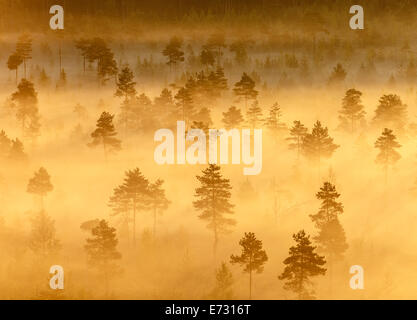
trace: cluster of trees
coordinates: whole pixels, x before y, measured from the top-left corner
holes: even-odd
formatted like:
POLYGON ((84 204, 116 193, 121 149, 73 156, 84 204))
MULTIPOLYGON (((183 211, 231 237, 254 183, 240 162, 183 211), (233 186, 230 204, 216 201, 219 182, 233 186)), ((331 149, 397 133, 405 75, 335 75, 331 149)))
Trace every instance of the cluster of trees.
POLYGON ((23 63, 24 67, 24 79, 27 76, 26 65, 27 60, 32 58, 32 38, 27 34, 22 34, 18 39, 15 50, 9 57, 7 61, 7 66, 9 70, 15 70, 16 76, 16 85, 18 81, 18 70, 19 66, 23 63))
MULTIPOLYGON (((226 46, 223 36, 213 35, 204 44, 198 58, 205 70, 195 73, 185 72, 182 79, 161 91, 160 95, 151 100, 146 94, 137 92, 134 73, 127 64, 117 65, 112 51, 102 38, 82 39, 76 41, 76 46, 80 51, 84 61, 83 68, 86 73, 86 63, 97 63, 97 77, 103 83, 115 76, 116 88, 114 95, 122 100, 118 116, 105 111, 101 113, 91 137, 90 147, 102 147, 107 161, 108 154, 120 151, 122 144, 115 126, 115 122, 125 134, 151 130, 161 125, 170 127, 178 118, 187 121, 191 126, 207 130, 213 123, 209 104, 215 104, 217 98, 230 89, 222 66, 223 50, 226 46)), ((341 260, 348 247, 345 232, 339 218, 344 210, 335 185, 326 181, 315 196, 322 203, 317 213, 309 215, 318 233, 311 238, 302 230, 292 236, 296 244, 289 249, 289 256, 283 261, 285 270, 277 277, 285 282, 284 288, 293 292, 301 299, 312 299, 315 295, 311 287, 311 278, 329 273, 331 289, 334 265, 341 260)), ((321 160, 330 158, 340 146, 336 144, 321 121, 316 121, 311 131, 297 119, 290 128, 281 120, 282 112, 278 103, 274 103, 265 117, 259 102, 259 93, 254 74, 243 72, 240 80, 235 83, 231 91, 245 113, 245 118, 240 108, 231 105, 223 114, 222 122, 227 129, 236 128, 246 125, 252 128, 266 127, 275 139, 288 132, 288 147, 296 152, 298 160, 302 155, 317 164, 320 173, 321 160)), ((126 170, 123 182, 114 189, 108 204, 112 212, 111 216, 119 220, 121 234, 125 233, 129 242, 136 243, 137 215, 143 212, 151 212, 153 216, 153 236, 156 237, 157 216, 169 207, 170 203, 165 194, 162 180, 158 179, 153 182, 146 178, 139 169, 126 170)), ((213 235, 213 251, 215 255, 222 235, 228 234, 237 222, 233 217, 235 207, 231 200, 232 190, 230 180, 223 177, 219 166, 211 164, 196 177, 199 184, 195 191, 192 205, 213 235)), ((394 132, 401 134, 406 130, 406 120, 407 107, 398 95, 388 94, 380 98, 371 125, 383 130, 374 145, 379 152, 375 161, 383 166, 386 176, 390 166, 394 165, 401 157, 397 150, 401 147, 394 132)), ((32 82, 26 79, 26 61, 31 58, 31 38, 23 35, 18 41, 15 52, 9 57, 8 68, 15 71, 23 63, 25 70, 25 77, 21 79, 10 99, 11 105, 22 128, 22 136, 34 139, 40 134, 40 121, 37 93, 32 82)), ((115 230, 107 221, 95 219, 84 223, 82 228, 90 231, 92 236, 85 246, 89 264, 98 269, 103 277, 107 295, 110 279, 121 271, 116 261, 121 259, 115 230)), ((45 168, 40 168, 29 181, 26 191, 39 197, 41 205, 33 219, 30 244, 31 249, 42 258, 53 255, 60 250, 60 243, 56 238, 54 222, 46 213, 44 206, 44 197, 54 189, 48 173, 45 168)), ((249 297, 252 298, 253 274, 262 272, 268 256, 260 240, 251 232, 247 232, 238 244, 242 247, 241 255, 230 255, 230 263, 241 265, 249 277, 249 297)), ((346 91, 339 114, 339 129, 354 134, 366 129, 365 109, 361 100, 362 92, 352 88, 346 91)), ((12 140, 1 130, 0 135, 0 159, 25 160, 27 156, 19 139, 12 140)), ((233 276, 226 263, 222 263, 216 274, 217 283, 212 295, 223 298, 232 297, 233 276)), ((176 73, 179 64, 185 61, 182 40, 173 37, 162 52, 172 72, 176 73)), ((248 57, 246 48, 251 45, 249 41, 235 41, 230 47, 230 51, 235 54, 235 60, 244 67, 248 57)), ((329 83, 336 84, 345 80, 346 73, 341 64, 337 64, 330 75, 329 83)), ((284 57, 288 68, 299 68, 299 63, 294 55, 289 55, 284 57)), ((74 111, 82 118, 86 118, 86 109, 78 104, 74 111)))
MULTIPOLYGON (((334 262, 343 260, 343 254, 348 247, 344 230, 338 219, 338 215, 343 212, 343 205, 337 201, 340 195, 336 191, 336 187, 329 182, 325 182, 315 197, 323 202, 318 212, 310 216, 318 231, 318 235, 313 238, 317 245, 313 245, 309 236, 302 230, 293 236, 296 246, 289 249, 289 257, 284 260, 285 269, 278 278, 285 281, 284 289, 295 292, 300 299, 309 299, 314 298, 314 292, 310 287, 312 283, 309 279, 312 277, 325 274, 327 269, 323 268, 324 264, 328 263, 328 268, 332 274, 334 262), (325 255, 321 257, 315 249, 325 255)), ((231 188, 229 180, 222 176, 219 165, 210 164, 208 168, 204 169, 201 176, 196 176, 200 184, 196 189, 195 195, 196 199, 193 203, 196 210, 200 212, 199 218, 208 222, 207 227, 213 231, 214 237, 214 254, 217 248, 219 235, 230 232, 230 228, 236 223, 234 219, 228 217, 233 211, 233 205, 230 201, 231 197, 231 188)), ((249 274, 249 298, 252 298, 252 276, 254 272, 261 273, 268 257, 262 246, 262 241, 258 240, 253 232, 247 232, 239 243, 242 247, 242 253, 238 255, 231 255, 229 263, 243 266, 244 272, 249 274)), ((231 287, 233 283, 231 274, 226 264, 222 264, 216 275, 217 284, 213 292, 214 297, 232 297, 231 287)))
POLYGON ((163 188, 163 180, 158 179, 154 182, 150 182, 141 172, 139 168, 134 168, 136 169, 126 171, 123 183, 115 188, 112 195, 109 200, 109 206, 111 207, 113 216, 120 217, 120 221, 124 230, 126 230, 128 240, 129 242, 129 226, 132 225, 132 239, 134 246, 136 243, 136 219, 138 213, 146 211, 152 211, 154 223, 153 226, 153 236, 156 237, 157 215, 161 213, 168 208, 170 201, 166 198, 164 189, 163 188))
POLYGON ((117 64, 114 58, 114 54, 107 44, 102 38, 97 37, 92 39, 86 39, 82 38, 78 40, 76 40, 75 45, 80 52, 83 58, 83 72, 86 73, 86 62, 92 63, 96 62, 97 68, 96 68, 98 80, 103 84, 107 82, 111 76, 112 77, 116 76, 118 68, 117 69, 117 64))

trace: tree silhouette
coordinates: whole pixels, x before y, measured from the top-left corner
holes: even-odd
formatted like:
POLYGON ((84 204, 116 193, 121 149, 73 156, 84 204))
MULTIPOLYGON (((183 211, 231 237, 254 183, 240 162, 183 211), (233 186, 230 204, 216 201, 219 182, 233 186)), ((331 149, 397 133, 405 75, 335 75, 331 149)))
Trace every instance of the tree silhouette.
POLYGON ((342 102, 342 109, 338 112, 340 113, 339 117, 340 123, 339 127, 352 133, 357 129, 357 124, 365 121, 364 117, 366 113, 362 104, 361 99, 362 93, 359 91, 354 89, 350 89, 346 91, 346 92, 342 102))
POLYGON ((102 38, 97 37, 89 40, 82 39, 76 42, 76 46, 81 52, 83 58, 87 60, 91 63, 97 61, 97 76, 99 81, 104 84, 109 78, 109 76, 115 76, 117 73, 117 64, 114 58, 114 54, 102 38))
POLYGON ((44 210, 42 210, 31 219, 31 230, 29 238, 29 247, 37 256, 41 261, 47 258, 53 257, 61 248, 60 242, 56 238, 55 222, 46 214, 44 210))
POLYGON ((114 54, 108 47, 104 47, 102 52, 98 60, 97 69, 98 67, 98 76, 101 81, 101 83, 105 84, 109 79, 109 77, 117 75, 117 64, 114 58, 114 54))
POLYGON ((202 65, 206 67, 207 70, 209 67, 214 65, 215 61, 215 57, 214 53, 208 48, 204 47, 203 48, 200 54, 200 61, 202 65))
POLYGON ((302 146, 304 138, 307 134, 308 133, 308 129, 299 121, 294 121, 293 124, 294 124, 292 128, 290 130, 290 136, 286 140, 290 141, 289 145, 289 149, 292 150, 297 150, 297 161, 299 158, 299 156, 302 150, 302 146))
POLYGON ((330 158, 334 152, 339 146, 333 143, 333 139, 328 135, 328 131, 327 127, 322 127, 321 122, 317 121, 315 124, 311 134, 309 133, 304 136, 302 146, 302 150, 305 156, 310 159, 317 162, 318 166, 318 171, 320 175, 320 163, 322 158, 330 158))
POLYGON ((223 117, 222 121, 225 126, 226 129, 239 128, 242 122, 243 122, 243 118, 241 112, 241 110, 236 108, 235 106, 231 106, 227 111, 228 112, 223 112, 223 117))
POLYGON ((39 76, 39 84, 44 87, 47 87, 49 85, 50 81, 50 79, 46 73, 45 69, 43 67, 42 69, 39 76))
POLYGON ((1 130, 0 135, 0 159, 7 159, 10 153, 11 145, 12 141, 9 139, 4 130, 1 130))
POLYGON ((407 105, 403 104, 400 97, 398 95, 391 94, 387 95, 383 95, 379 100, 379 104, 376 109, 374 119, 373 117, 374 124, 380 127, 383 126, 392 128, 401 132, 404 128, 406 121, 407 105))
POLYGON ((39 134, 40 125, 39 122, 39 114, 37 104, 37 92, 35 91, 33 83, 23 78, 18 85, 18 90, 12 94, 11 100, 16 103, 16 118, 21 121, 22 131, 24 135, 34 138, 39 134))
POLYGON ((345 79, 347 74, 345 70, 339 62, 334 68, 328 80, 330 84, 338 84, 342 83, 345 79))
POLYGON ((206 48, 212 51, 213 51, 215 57, 217 61, 217 65, 220 65, 221 59, 223 55, 222 48, 226 47, 224 34, 223 36, 223 34, 216 33, 218 34, 211 34, 206 44, 206 48))
POLYGON ((16 84, 17 86, 18 76, 18 67, 22 64, 23 60, 22 57, 15 52, 9 56, 7 63, 7 66, 9 70, 15 70, 15 74, 16 74, 15 78, 16 84))
POLYGON ((317 243, 319 251, 325 254, 329 266, 330 282, 330 289, 332 292, 333 282, 333 266, 335 261, 342 259, 344 253, 348 247, 346 240, 345 232, 341 224, 340 224, 338 216, 343 213, 343 207, 342 203, 336 201, 341 195, 336 191, 336 187, 329 182, 324 182, 324 183, 320 190, 316 195, 317 199, 323 201, 317 214, 309 215, 318 230, 318 235, 313 238, 317 243))
POLYGON ((385 173, 385 182, 387 181, 388 167, 395 164, 402 156, 395 150, 402 146, 397 142, 396 137, 393 133, 393 131, 389 129, 385 128, 380 137, 379 136, 375 143, 375 148, 379 149, 379 153, 376 159, 376 163, 383 165, 385 173))
POLYGON ((253 99, 251 100, 255 100, 258 95, 258 91, 256 90, 255 89, 255 82, 245 73, 243 73, 243 74, 240 81, 236 83, 235 82, 235 87, 233 89, 234 93, 238 98, 239 99, 243 98, 245 102, 245 111, 247 108, 247 101, 253 99))
POLYGON ((217 97, 217 94, 228 89, 228 82, 226 78, 224 73, 224 69, 222 67, 218 66, 215 72, 211 72, 208 79, 211 84, 213 90, 215 94, 212 96, 217 97))
MULTIPOLYGON (((129 170, 125 172, 125 178, 123 184, 114 189, 113 195, 110 199, 109 206, 113 208, 113 215, 124 214, 124 222, 127 224, 132 221, 133 244, 136 245, 136 216, 139 211, 143 211, 148 209, 150 204, 149 181, 144 177, 139 168, 135 168, 134 170, 129 170), (132 213, 132 217, 130 220, 126 214, 130 211, 132 213)), ((157 192, 154 193, 155 197, 157 196, 157 192)), ((161 198, 157 198, 162 202, 161 198)), ((159 189, 158 192, 162 192, 159 189)))
POLYGON ((48 193, 53 190, 53 186, 50 180, 50 176, 45 168, 41 167, 38 171, 34 173, 34 176, 30 179, 28 184, 27 187, 27 192, 30 193, 40 196, 41 202, 41 209, 43 212, 44 208, 44 198, 47 194, 48 193))
POLYGON ((117 151, 121 149, 121 141, 115 137, 117 133, 113 124, 113 120, 114 116, 107 112, 103 112, 97 122, 96 129, 90 134, 93 139, 92 143, 87 144, 91 147, 95 147, 101 144, 103 147, 105 158, 107 160, 107 152, 113 152, 117 151))
POLYGON ((201 212, 199 218, 209 222, 207 226, 209 229, 213 230, 214 238, 213 252, 216 253, 219 235, 228 232, 228 227, 234 225, 235 221, 232 219, 224 217, 227 214, 232 214, 233 205, 230 203, 231 193, 230 191, 232 188, 228 179, 223 178, 220 172, 220 166, 210 164, 208 168, 204 169, 201 176, 195 176, 200 183, 200 186, 195 191, 195 197, 198 199, 192 202, 195 209, 201 212))
POLYGON ((337 218, 339 214, 343 213, 343 206, 341 202, 335 201, 341 196, 337 192, 335 186, 328 182, 324 182, 324 183, 320 190, 316 195, 317 199, 321 200, 322 204, 317 214, 311 215, 310 216, 312 220, 315 224, 317 228, 320 228, 327 223, 337 218))
POLYGON ((107 221, 101 220, 97 226, 91 230, 92 236, 94 237, 86 239, 86 244, 84 247, 87 254, 87 258, 88 264, 95 268, 97 268, 104 278, 106 297, 108 294, 109 282, 112 277, 117 274, 120 270, 119 266, 114 261, 121 259, 121 255, 117 250, 118 241, 116 235, 116 229, 108 225, 107 221))
POLYGON ((314 292, 309 290, 308 286, 312 285, 310 278, 316 276, 326 274, 326 269, 322 267, 326 262, 323 256, 319 256, 315 251, 316 247, 311 244, 310 237, 302 230, 295 234, 293 234, 293 238, 297 245, 289 248, 289 256, 283 262, 285 266, 284 271, 278 277, 278 279, 286 281, 284 284, 284 289, 292 291, 298 295, 298 299, 302 300, 307 299, 314 299, 314 292))
POLYGON ((334 260, 343 258, 343 253, 347 250, 348 246, 346 239, 345 232, 338 218, 336 218, 321 226, 318 235, 313 238, 319 245, 319 250, 325 254, 328 258, 329 266, 329 270, 332 271, 332 265, 334 260))
POLYGON ((235 59, 236 63, 242 66, 244 66, 246 63, 248 59, 247 50, 247 46, 250 45, 251 41, 245 40, 237 40, 230 45, 229 50, 235 54, 235 59))
POLYGON ((24 78, 27 78, 26 69, 26 62, 27 60, 32 58, 32 39, 28 34, 24 34, 19 37, 17 42, 16 45, 16 54, 23 60, 24 68, 24 78))
POLYGON ((75 47, 81 51, 81 55, 83 58, 83 72, 85 75, 86 67, 86 61, 89 55, 89 51, 91 43, 91 41, 83 38, 80 39, 75 41, 75 47))
POLYGON ((246 120, 252 129, 257 128, 262 122, 262 110, 259 106, 258 101, 255 100, 251 106, 247 111, 246 116, 246 120))
POLYGON ((25 152, 24 151, 24 147, 22 142, 17 138, 16 139, 11 141, 11 146, 9 155, 9 159, 13 161, 14 162, 23 162, 27 161, 27 156, 25 152))
POLYGON ((153 212, 153 217, 154 221, 153 226, 153 235, 155 240, 156 236, 157 213, 162 213, 162 211, 167 209, 170 203, 170 201, 166 198, 164 189, 162 189, 162 185, 164 181, 158 178, 154 183, 150 183, 148 188, 149 196, 149 206, 153 212))
POLYGON ((223 262, 220 267, 216 270, 216 284, 214 289, 211 295, 213 299, 226 300, 234 299, 233 298, 233 292, 232 288, 233 284, 233 277, 231 272, 226 263, 223 262))
POLYGON ((263 266, 268 259, 266 252, 262 248, 262 241, 257 239, 256 238, 254 233, 250 232, 246 233, 246 231, 244 237, 239 241, 239 245, 242 246, 242 252, 240 256, 231 255, 231 264, 239 264, 244 266, 244 272, 249 273, 249 299, 253 298, 252 297, 252 272, 262 273, 263 269, 263 266))
POLYGON ((137 92, 136 91, 135 86, 136 82, 132 81, 134 80, 134 76, 128 65, 127 65, 122 68, 122 69, 118 76, 117 87, 117 89, 115 93, 115 96, 120 97, 124 97, 126 101, 135 96, 137 92))
POLYGON ((278 135, 282 132, 286 131, 287 127, 286 127, 285 123, 281 122, 282 113, 278 103, 274 103, 272 107, 270 108, 268 117, 265 119, 265 123, 266 127, 270 130, 274 137, 278 135))
POLYGON ((194 113, 194 109, 192 97, 189 90, 187 88, 183 87, 179 89, 179 90, 175 96, 176 104, 178 108, 178 112, 177 113, 181 115, 183 121, 188 121, 193 117, 194 113))
POLYGON ((164 88, 159 96, 154 99, 154 104, 158 110, 162 112, 167 115, 171 112, 173 111, 174 103, 172 92, 166 88, 164 88))
POLYGON ((163 51, 162 54, 168 58, 167 64, 170 66, 170 70, 171 69, 173 65, 175 67, 179 62, 183 62, 184 60, 184 53, 181 49, 183 41, 180 38, 176 37, 172 37, 167 45, 163 51))

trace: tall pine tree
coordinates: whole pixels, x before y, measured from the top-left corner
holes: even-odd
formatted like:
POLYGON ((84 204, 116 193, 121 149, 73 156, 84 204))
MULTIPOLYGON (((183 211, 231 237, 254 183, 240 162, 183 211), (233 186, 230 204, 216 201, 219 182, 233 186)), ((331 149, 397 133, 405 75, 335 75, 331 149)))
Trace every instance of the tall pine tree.
POLYGON ((196 177, 200 184, 200 185, 195 191, 195 197, 198 199, 192 202, 195 209, 201 212, 199 218, 208 222, 207 227, 213 231, 214 239, 213 251, 216 252, 219 236, 221 234, 227 233, 229 227, 235 224, 235 220, 226 217, 226 215, 233 213, 233 206, 230 202, 231 195, 230 191, 232 188, 228 179, 223 178, 220 172, 220 166, 210 164, 209 167, 202 171, 203 175, 196 177))
POLYGON ((306 235, 305 231, 301 230, 297 234, 293 234, 293 238, 297 245, 289 248, 289 256, 283 262, 285 266, 284 270, 278 277, 279 280, 286 281, 284 285, 284 289, 297 293, 298 299, 302 300, 309 299, 314 299, 314 291, 309 288, 312 286, 311 278, 320 275, 325 275, 326 269, 321 267, 326 263, 324 256, 320 256, 315 252, 316 248, 310 241, 310 236, 306 235))
POLYGON ((95 147, 102 144, 103 148, 106 161, 108 152, 113 152, 117 151, 121 149, 121 141, 115 137, 117 133, 114 126, 113 121, 114 116, 107 112, 103 112, 97 122, 96 129, 90 134, 93 139, 92 143, 87 144, 91 147, 95 147))
POLYGON ((249 273, 249 299, 253 298, 252 297, 252 273, 254 272, 259 273, 263 272, 263 265, 267 262, 268 258, 266 252, 262 248, 262 241, 257 239, 254 233, 249 232, 244 234, 244 237, 239 241, 239 245, 242 246, 242 252, 240 256, 232 255, 230 262, 233 264, 239 264, 244 266, 244 272, 249 273))

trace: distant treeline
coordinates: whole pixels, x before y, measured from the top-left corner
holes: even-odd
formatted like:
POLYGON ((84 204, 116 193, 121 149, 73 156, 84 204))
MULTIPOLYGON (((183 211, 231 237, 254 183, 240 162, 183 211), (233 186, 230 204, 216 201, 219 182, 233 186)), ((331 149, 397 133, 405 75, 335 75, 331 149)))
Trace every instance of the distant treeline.
POLYGON ((137 23, 161 21, 172 22, 182 22, 186 17, 195 16, 201 18, 207 17, 212 23, 219 19, 250 16, 250 21, 258 20, 263 22, 272 21, 279 18, 284 19, 305 19, 307 13, 318 13, 323 9, 325 15, 342 11, 348 13, 348 9, 351 5, 358 4, 362 5, 367 13, 372 11, 372 15, 385 13, 403 18, 415 14, 417 7, 417 2, 412 0, 368 0, 364 1, 338 0, 203 0, 87 0, 0 0, 0 26, 2 30, 11 32, 16 31, 23 27, 34 29, 48 29, 48 24, 38 23, 41 19, 48 19, 50 6, 57 4, 64 6, 66 18, 81 23, 81 28, 86 20, 80 19, 86 16, 116 19, 122 21, 136 19, 137 23))

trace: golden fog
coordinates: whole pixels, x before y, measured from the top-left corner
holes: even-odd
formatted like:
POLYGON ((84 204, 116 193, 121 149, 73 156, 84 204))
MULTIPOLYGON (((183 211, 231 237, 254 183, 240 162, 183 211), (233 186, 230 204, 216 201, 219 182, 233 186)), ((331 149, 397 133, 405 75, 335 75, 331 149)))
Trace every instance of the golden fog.
MULTIPOLYGON (((1 150, 0 171, 0 299, 198 299, 225 298, 214 294, 219 285, 216 274, 224 261, 232 276, 227 298, 248 299, 249 276, 240 265, 231 263, 231 255, 241 254, 239 242, 246 232, 253 232, 268 256, 261 273, 252 274, 252 299, 296 299, 298 294, 283 288, 284 281, 279 279, 290 247, 295 245, 292 235, 304 229, 312 240, 318 231, 310 216, 319 212, 321 201, 315 196, 326 181, 335 186, 344 210, 338 217, 346 236, 347 249, 331 264, 332 273, 311 277, 315 299, 415 299, 417 258, 415 182, 416 178, 417 76, 416 46, 409 31, 402 33, 402 24, 414 25, 406 13, 388 9, 380 12, 380 20, 365 11, 365 30, 351 30, 348 25, 348 6, 312 8, 291 9, 275 23, 270 19, 262 23, 261 13, 235 12, 220 18, 209 13, 189 13, 181 20, 146 23, 103 15, 103 19, 83 15, 80 24, 86 27, 75 26, 76 14, 70 12, 63 33, 26 28, 24 32, 2 28, 0 35, 0 127, 10 140, 19 139, 23 144, 26 160, 13 159, 7 146, 1 150), (208 165, 158 165, 154 159, 154 150, 161 143, 153 141, 155 131, 162 128, 176 129, 176 120, 188 119, 187 128, 196 120, 214 129, 224 128, 223 115, 232 105, 241 110, 243 120, 237 128, 251 127, 247 113, 256 100, 261 111, 255 128, 263 128, 263 157, 261 174, 253 176, 243 176, 244 165, 221 165, 221 174, 230 181, 234 224, 228 233, 219 235, 217 250, 213 253, 213 232, 193 204, 200 183, 197 178, 208 165), (135 218, 136 240, 134 244, 132 220, 124 224, 123 214, 115 215, 108 203, 115 189, 124 182, 125 172, 137 168, 151 184, 161 178, 169 206, 156 214, 156 230, 152 208, 138 209, 135 218), (104 282, 102 268, 89 264, 86 238, 93 238, 91 229, 80 228, 83 222, 105 219, 116 230, 118 258, 115 271, 104 282), (311 132, 316 122, 320 122, 338 147, 332 154, 317 161, 289 147, 290 130, 298 120, 311 132), (12 98, 24 76, 24 63, 19 64, 18 70, 8 68, 8 62, 23 34, 31 39, 31 57, 26 60, 26 79, 33 84, 37 97, 35 105, 40 119, 28 118, 24 129, 19 114, 29 102, 12 98), (193 114, 183 115, 180 99, 175 97, 200 71, 207 75, 219 69, 223 70, 228 89, 211 88, 209 94, 199 86, 191 95, 193 114), (103 41, 117 70, 100 76, 97 58, 85 62, 76 44, 81 38, 90 41, 98 37, 103 41), (90 146, 98 120, 104 111, 111 114, 122 149, 104 154, 102 145, 90 146), (346 91, 353 88, 360 91, 364 114, 353 130, 343 129, 339 117, 346 91), (385 128, 391 129, 401 147, 395 149, 402 157, 386 168, 376 161, 379 151, 374 144, 385 128), (133 73, 135 93, 129 97, 138 105, 135 112, 123 114, 124 96, 115 95, 122 71, 127 65, 133 73), (388 113, 375 120, 380 97, 391 94, 397 95, 406 107, 406 116, 388 113), (28 191, 28 184, 41 167, 47 169, 53 189, 42 196, 28 191), (256 99, 240 100, 233 90, 245 72, 255 83, 256 99), (65 274, 65 289, 56 291, 49 288, 49 268, 53 265, 63 266, 65 274), (351 290, 349 267, 360 264, 364 270, 364 290, 351 290), (164 51, 176 36, 185 60, 169 65, 164 51), (265 123, 275 102, 280 107, 280 130, 271 130, 265 123), (204 60, 201 53, 211 38, 224 39, 224 46, 208 49, 215 60, 204 60), (173 103, 166 108, 157 99, 164 88, 171 92, 173 103), (55 222, 43 225, 34 223, 44 207, 42 212, 55 222), (43 250, 55 239, 60 241, 56 251, 43 250), (39 130, 31 133, 31 121, 39 121, 39 130), (210 117, 198 113, 203 107, 210 111, 210 117), (124 116, 133 118, 130 126, 125 126, 124 116), (338 63, 347 75, 336 72, 338 63), (140 105, 147 96, 151 105, 140 105), (43 248, 34 250, 34 241, 43 248), (118 24, 124 23, 126 33, 118 24)), ((37 17, 37 23, 49 23, 44 19, 37 17)), ((318 255, 327 256, 317 248, 318 255)))

